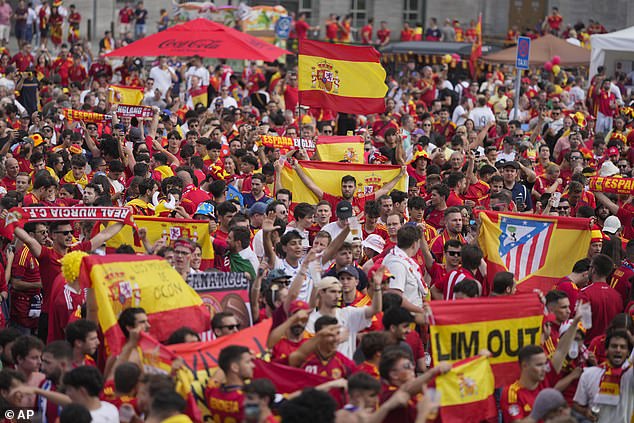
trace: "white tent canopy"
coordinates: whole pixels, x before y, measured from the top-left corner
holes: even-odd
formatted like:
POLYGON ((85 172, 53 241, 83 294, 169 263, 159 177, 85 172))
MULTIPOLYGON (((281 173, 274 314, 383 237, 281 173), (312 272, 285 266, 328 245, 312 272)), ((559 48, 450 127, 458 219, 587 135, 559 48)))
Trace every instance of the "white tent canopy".
MULTIPOLYGON (((634 62, 634 26, 619 31, 603 34, 591 35, 590 42, 592 47, 589 80, 597 73, 597 68, 602 65, 606 67, 606 75, 613 75, 616 67, 616 62, 634 62)), ((628 65, 624 70, 627 72, 634 70, 628 65)))

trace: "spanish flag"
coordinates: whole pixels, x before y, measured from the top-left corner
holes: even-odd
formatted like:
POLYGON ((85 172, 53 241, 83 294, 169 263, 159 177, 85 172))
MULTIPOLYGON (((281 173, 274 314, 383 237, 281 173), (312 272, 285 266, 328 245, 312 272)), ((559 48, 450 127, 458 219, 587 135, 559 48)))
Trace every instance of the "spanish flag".
MULTIPOLYGON (((182 237, 186 237, 201 245, 202 253, 201 271, 213 266, 214 252, 209 235, 209 227, 207 221, 144 216, 136 215, 134 220, 138 228, 146 228, 148 241, 152 244, 162 238, 166 239, 168 243, 182 237)), ((145 249, 140 240, 134 233, 131 227, 125 227, 106 243, 106 247, 115 249, 124 244, 131 245, 137 253, 145 253, 145 249)))
POLYGON ((364 153, 364 143, 362 138, 358 136, 320 136, 316 144, 316 148, 322 161, 337 162, 359 163, 363 163, 364 153))
POLYGON ((508 271, 514 274, 520 291, 529 292, 536 288, 546 292, 561 278, 569 273, 577 261, 587 256, 587 251, 590 244, 591 233, 588 219, 515 213, 501 213, 486 211, 479 214, 482 224, 479 236, 479 244, 483 251, 487 267, 487 273, 490 285, 495 274, 500 271, 508 271))
POLYGON ((113 85, 109 85, 109 102, 112 104, 140 105, 142 101, 144 96, 143 92, 143 88, 133 87, 129 86, 113 85))
POLYGON ((298 68, 299 90, 299 99, 301 105, 330 109, 338 112, 358 114, 367 114, 380 113, 385 110, 384 98, 388 89, 385 83, 386 73, 380 62, 380 53, 372 47, 361 47, 335 44, 309 40, 301 40, 299 47, 298 68))
MULTIPOLYGON (((374 165, 313 161, 298 161, 305 174, 309 176, 317 186, 326 192, 336 196, 341 196, 341 177, 348 175, 355 177, 357 184, 357 190, 356 195, 361 196, 370 194, 380 189, 383 185, 399 175, 401 170, 400 166, 384 165, 374 165)), ((319 200, 301 180, 287 163, 282 171, 281 179, 283 187, 293 192, 293 203, 306 202, 316 204, 319 200)), ((394 189, 407 192, 407 178, 401 178, 394 189)))
POLYGON ((208 86, 202 86, 197 89, 193 89, 188 92, 191 98, 193 107, 195 108, 197 104, 201 104, 207 107, 209 106, 208 101, 208 86))
POLYGON ((451 370, 447 373, 436 378, 436 388, 441 394, 440 416, 443 423, 479 423, 483 421, 489 421, 498 415, 494 397, 494 378, 488 358, 484 356, 477 356, 454 363, 451 370))
POLYGON ((141 307, 146 311, 151 325, 150 334, 160 340, 165 340, 176 330, 185 325, 200 333, 210 330, 210 313, 198 294, 189 286, 169 263, 160 257, 154 256, 116 255, 91 255, 83 258, 79 279, 82 288, 92 288, 94 292, 94 300, 98 310, 98 320, 105 338, 108 355, 117 355, 126 340, 116 320, 124 309, 132 307, 141 307))

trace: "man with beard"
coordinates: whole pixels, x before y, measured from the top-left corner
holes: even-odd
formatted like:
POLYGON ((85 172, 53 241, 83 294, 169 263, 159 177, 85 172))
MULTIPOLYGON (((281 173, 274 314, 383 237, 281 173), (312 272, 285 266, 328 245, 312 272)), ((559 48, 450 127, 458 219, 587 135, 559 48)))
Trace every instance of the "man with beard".
POLYGON ((273 329, 270 333, 267 340, 267 347, 271 349, 271 354, 273 361, 285 365, 289 365, 289 356, 307 339, 304 335, 305 328, 308 318, 310 307, 308 303, 300 300, 296 300, 290 303, 288 311, 289 317, 286 321, 273 329))
POLYGON ((63 379, 64 374, 68 371, 72 369, 73 353, 72 349, 68 343, 64 341, 54 341, 47 345, 43 351, 41 368, 42 372, 46 375, 46 379, 40 384, 40 392, 38 393, 37 404, 38 411, 42 414, 42 423, 51 423, 57 421, 59 413, 61 407, 53 401, 63 379))
POLYGON ((633 368, 628 360, 632 347, 631 334, 627 331, 618 329, 608 333, 606 339, 607 360, 601 365, 585 369, 579 380, 578 386, 574 398, 573 409, 591 421, 606 422, 623 422, 628 420, 632 415, 634 403, 634 392, 632 388, 634 381, 633 368))

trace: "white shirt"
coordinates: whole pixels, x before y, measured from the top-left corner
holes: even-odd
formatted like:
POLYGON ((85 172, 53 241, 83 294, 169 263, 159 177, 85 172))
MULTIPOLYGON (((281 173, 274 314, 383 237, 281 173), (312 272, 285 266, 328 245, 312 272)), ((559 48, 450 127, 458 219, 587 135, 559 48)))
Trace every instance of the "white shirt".
POLYGON ((467 119, 461 115, 464 115, 466 111, 464 107, 462 105, 458 105, 454 110, 452 117, 452 121, 458 126, 460 126, 464 124, 466 120, 467 119))
POLYGON ((209 72, 204 66, 198 67, 192 66, 186 71, 185 76, 187 80, 187 89, 191 88, 191 76, 198 76, 201 81, 200 86, 208 86, 210 82, 210 77, 209 72))
POLYGON ((585 102, 586 95, 584 90, 581 87, 577 86, 573 86, 570 90, 570 92, 569 92, 571 100, 573 104, 579 101, 585 102))
MULTIPOLYGON (((353 360, 354 351, 356 348, 356 336, 358 332, 370 326, 372 320, 365 317, 365 307, 358 307, 348 306, 341 308, 337 308, 335 315, 340 325, 348 331, 348 336, 345 342, 340 343, 337 349, 340 353, 353 360)), ((311 334, 315 334, 314 322, 323 315, 318 311, 313 311, 309 316, 305 330, 311 334)))
POLYGON ((573 45, 581 47, 581 43, 578 39, 573 37, 570 37, 566 39, 567 42, 573 45))
POLYGON ((473 120, 475 125, 475 129, 479 130, 486 126, 491 122, 495 122, 495 117, 493 113, 489 107, 486 106, 482 107, 474 107, 469 114, 469 119, 473 120))
POLYGON ((162 69, 158 66, 154 66, 150 71, 150 78, 154 79, 154 84, 152 90, 153 91, 158 88, 162 95, 163 98, 167 92, 172 85, 173 81, 171 76, 174 71, 171 67, 168 66, 167 69, 162 69))
POLYGON ((511 151, 510 153, 506 153, 503 151, 499 151, 497 154, 496 159, 497 161, 504 160, 505 162, 514 161, 516 155, 515 151, 511 151))
POLYGON ((343 227, 342 229, 338 224, 336 220, 335 222, 333 222, 329 223, 322 228, 323 231, 328 232, 331 236, 333 240, 343 231, 343 227))
MULTIPOLYGON (((617 405, 599 404, 600 409, 598 423, 605 423, 628 422, 634 411, 634 369, 631 367, 623 373, 620 383, 620 394, 617 405)), ((574 401, 583 406, 590 406, 594 404, 597 395, 599 391, 600 380, 605 370, 600 367, 590 367, 584 369, 582 374, 579 380, 577 390, 574 397, 574 401)))
POLYGON ((118 409, 114 405, 110 403, 105 401, 101 401, 101 406, 99 409, 91 411, 90 412, 93 423, 119 423, 119 413, 118 409))
MULTIPOLYGON (((314 284, 309 271, 303 283, 298 296, 297 299, 309 303, 314 284)), ((281 259, 277 257, 274 269, 283 269, 287 275, 291 276, 291 283, 299 271, 302 261, 300 260, 297 267, 291 266, 285 259, 281 259)))
POLYGON ((402 296, 415 306, 422 307, 423 303, 423 299, 427 294, 426 289, 422 282, 422 278, 419 265, 413 259, 409 258, 403 250, 398 247, 395 247, 384 257, 383 264, 394 277, 390 281, 389 288, 398 290, 402 292, 402 296))
POLYGON ((223 103, 223 108, 229 108, 233 107, 234 108, 238 108, 238 106, 237 102, 233 97, 229 96, 227 96, 227 97, 223 99, 222 97, 216 97, 212 102, 209 108, 212 110, 216 107, 214 105, 216 101, 216 100, 220 99, 223 103))

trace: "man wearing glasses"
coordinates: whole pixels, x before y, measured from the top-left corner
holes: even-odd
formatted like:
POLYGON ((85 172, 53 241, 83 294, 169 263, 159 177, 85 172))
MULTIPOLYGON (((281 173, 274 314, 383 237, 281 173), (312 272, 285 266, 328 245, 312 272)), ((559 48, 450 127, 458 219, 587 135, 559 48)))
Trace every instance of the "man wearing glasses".
POLYGON ((216 339, 225 336, 236 333, 240 330, 240 325, 237 319, 233 313, 229 312, 220 312, 215 314, 211 322, 212 329, 214 333, 216 339))
POLYGON ((89 252, 100 247, 122 229, 123 223, 117 222, 110 225, 90 239, 74 245, 73 229, 71 223, 67 221, 54 221, 49 224, 49 233, 52 246, 43 245, 40 241, 47 239, 42 236, 34 237, 22 228, 16 227, 14 234, 29 249, 34 258, 38 260, 42 284, 42 294, 43 298, 38 328, 38 336, 45 341, 48 335, 48 316, 52 297, 55 292, 55 287, 62 288, 65 281, 61 275, 61 267, 60 260, 66 253, 77 250, 89 252))

